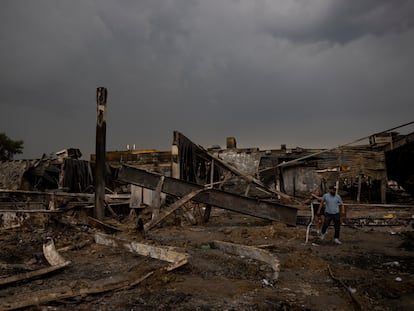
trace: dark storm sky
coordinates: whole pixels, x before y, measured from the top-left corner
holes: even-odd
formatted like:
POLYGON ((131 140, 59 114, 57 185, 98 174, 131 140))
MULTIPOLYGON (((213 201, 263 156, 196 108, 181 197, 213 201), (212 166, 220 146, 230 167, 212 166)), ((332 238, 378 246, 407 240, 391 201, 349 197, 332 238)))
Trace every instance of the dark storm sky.
POLYGON ((24 140, 24 154, 19 158, 36 158, 69 147, 78 147, 87 159, 94 152, 96 112, 95 91, 98 86, 108 87, 107 132, 107 150, 123 150, 128 143, 138 149, 170 150, 173 130, 180 131, 196 143, 206 147, 215 144, 225 146, 226 137, 235 135, 238 147, 279 148, 281 143, 291 147, 333 147, 414 120, 414 1, 405 0, 253 0, 170 0, 110 1, 106 0, 44 1, 1 0, 0 5, 0 130, 13 139, 24 140))

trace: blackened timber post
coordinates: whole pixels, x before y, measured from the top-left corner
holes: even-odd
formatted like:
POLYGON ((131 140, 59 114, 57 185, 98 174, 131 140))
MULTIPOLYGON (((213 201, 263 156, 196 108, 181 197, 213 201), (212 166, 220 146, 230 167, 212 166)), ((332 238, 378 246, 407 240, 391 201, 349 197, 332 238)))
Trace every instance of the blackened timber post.
POLYGON ((106 153, 106 109, 107 93, 107 89, 103 87, 98 87, 96 93, 97 114, 96 129, 96 152, 95 175, 95 202, 94 217, 101 221, 104 217, 105 211, 105 189, 106 167, 105 159, 106 153))

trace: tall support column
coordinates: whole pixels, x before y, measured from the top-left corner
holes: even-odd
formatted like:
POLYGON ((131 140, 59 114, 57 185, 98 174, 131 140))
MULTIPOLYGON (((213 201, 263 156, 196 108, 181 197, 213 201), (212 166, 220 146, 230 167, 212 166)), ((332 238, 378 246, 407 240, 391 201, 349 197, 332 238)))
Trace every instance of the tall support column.
POLYGON ((179 132, 175 131, 174 131, 173 135, 172 154, 172 169, 171 176, 174 178, 180 179, 181 178, 180 169, 180 163, 179 144, 180 144, 179 137, 179 132))
POLYGON ((95 175, 95 200, 94 217, 101 221, 104 217, 105 211, 105 188, 106 166, 105 160, 106 152, 106 109, 107 93, 107 89, 103 87, 98 87, 96 93, 97 114, 96 127, 96 152, 95 175))

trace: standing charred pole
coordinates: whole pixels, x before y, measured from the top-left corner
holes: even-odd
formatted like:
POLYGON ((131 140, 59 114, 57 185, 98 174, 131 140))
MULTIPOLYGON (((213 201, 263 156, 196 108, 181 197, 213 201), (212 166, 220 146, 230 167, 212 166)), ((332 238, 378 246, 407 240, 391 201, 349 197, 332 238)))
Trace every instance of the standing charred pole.
POLYGON ((95 202, 94 217, 101 221, 104 217, 105 209, 105 188, 106 166, 105 162, 106 148, 106 109, 107 93, 107 89, 103 87, 98 87, 96 93, 97 114, 96 131, 96 151, 95 174, 95 202))

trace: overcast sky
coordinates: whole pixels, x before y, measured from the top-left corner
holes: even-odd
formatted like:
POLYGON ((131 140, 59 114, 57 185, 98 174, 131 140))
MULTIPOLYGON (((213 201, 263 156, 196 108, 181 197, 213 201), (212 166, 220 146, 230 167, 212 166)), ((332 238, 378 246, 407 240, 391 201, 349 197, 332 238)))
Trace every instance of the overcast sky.
POLYGON ((0 130, 13 139, 24 141, 24 154, 18 158, 37 158, 70 147, 79 148, 87 160, 95 148, 96 108, 96 88, 102 86, 108 89, 107 116, 107 150, 124 150, 128 144, 144 149, 170 150, 174 130, 180 131, 194 142, 205 147, 215 144, 225 147, 226 137, 235 136, 239 148, 257 147, 278 149, 280 145, 322 148, 334 147, 414 120, 414 0, 149 0, 129 1, 89 0, 45 1, 0 0, 0 130))

